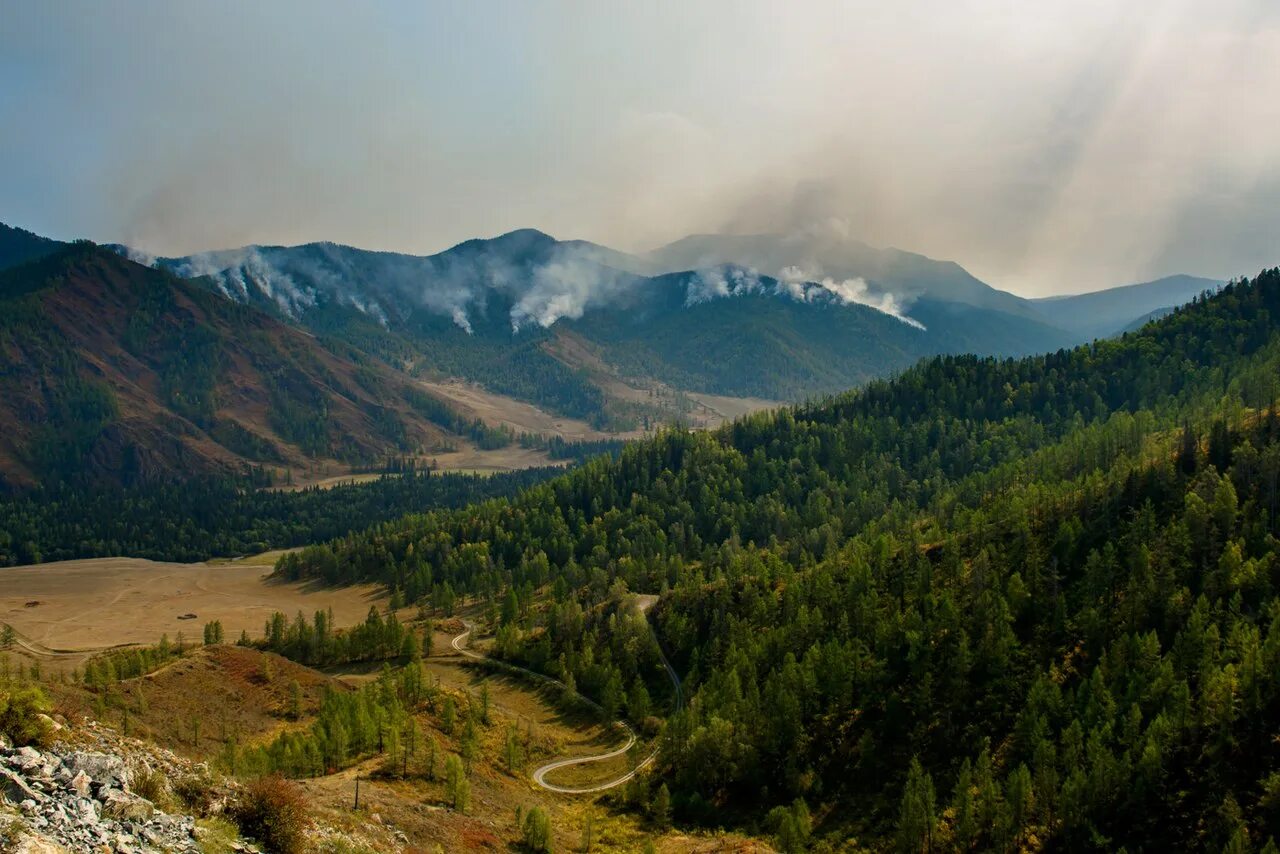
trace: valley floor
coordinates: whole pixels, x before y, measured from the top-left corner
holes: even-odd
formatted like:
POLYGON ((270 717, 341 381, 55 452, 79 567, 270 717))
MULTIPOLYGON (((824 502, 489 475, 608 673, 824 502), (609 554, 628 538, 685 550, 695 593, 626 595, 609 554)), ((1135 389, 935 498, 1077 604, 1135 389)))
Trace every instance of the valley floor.
POLYGON ((181 633, 188 643, 199 641, 205 623, 220 619, 228 641, 236 639, 243 630, 256 639, 274 612, 311 614, 318 610, 332 608, 337 627, 349 626, 363 620, 372 604, 385 609, 386 592, 378 585, 362 585, 332 588, 304 582, 284 582, 269 578, 275 557, 270 554, 238 561, 183 564, 128 558, 86 559, 0 569, 0 623, 11 625, 17 634, 14 652, 41 662, 41 666, 70 671, 93 653, 114 647, 155 644, 163 634, 175 643, 181 633))

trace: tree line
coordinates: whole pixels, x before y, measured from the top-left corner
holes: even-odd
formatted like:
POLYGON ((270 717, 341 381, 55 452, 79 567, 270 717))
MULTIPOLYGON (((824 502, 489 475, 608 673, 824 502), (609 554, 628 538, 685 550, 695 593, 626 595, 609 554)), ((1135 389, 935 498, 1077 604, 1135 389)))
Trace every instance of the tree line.
POLYGON ((370 482, 288 492, 259 490, 250 478, 199 478, 182 482, 158 482, 127 487, 111 486, 87 487, 56 486, 0 499, 0 566, 80 558, 122 555, 183 562, 255 553, 274 548, 287 548, 339 536, 406 513, 434 507, 456 507, 494 496, 512 494, 524 487, 563 472, 559 468, 526 470, 489 476, 412 471, 370 482))

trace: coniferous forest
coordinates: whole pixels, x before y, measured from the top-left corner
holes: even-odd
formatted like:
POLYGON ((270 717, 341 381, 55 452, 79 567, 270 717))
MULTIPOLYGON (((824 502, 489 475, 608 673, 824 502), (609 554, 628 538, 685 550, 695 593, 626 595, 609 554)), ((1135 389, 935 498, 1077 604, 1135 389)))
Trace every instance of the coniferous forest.
POLYGON ((280 571, 335 581, 380 580, 411 602, 452 603, 454 595, 502 603, 500 652, 568 680, 590 696, 670 713, 669 692, 651 649, 612 606, 627 592, 664 593, 653 614, 659 640, 684 680, 687 704, 665 722, 659 766, 678 822, 755 826, 797 845, 854 837, 866 845, 914 850, 1053 848, 1063 850, 1254 849, 1280 834, 1280 570, 1275 561, 1279 477, 1280 271, 1270 270, 1120 338, 1020 361, 946 356, 819 405, 748 417, 710 435, 671 431, 508 498, 386 522, 288 558, 280 571))
POLYGON ((0 566, 89 557, 125 555, 170 561, 199 561, 215 556, 236 556, 303 544, 342 535, 417 509, 458 506, 498 495, 507 495, 559 473, 555 467, 488 475, 407 471, 368 482, 326 488, 312 487, 293 492, 255 489, 254 478, 206 477, 185 481, 87 487, 56 486, 0 500, 0 566))

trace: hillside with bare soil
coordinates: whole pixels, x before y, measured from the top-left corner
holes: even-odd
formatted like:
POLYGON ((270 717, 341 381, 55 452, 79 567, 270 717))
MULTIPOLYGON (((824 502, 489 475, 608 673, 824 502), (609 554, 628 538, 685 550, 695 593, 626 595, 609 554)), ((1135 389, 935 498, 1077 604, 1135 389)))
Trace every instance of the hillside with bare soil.
POLYGON ((331 344, 200 287, 87 244, 76 244, 41 260, 0 272, 0 360, 7 366, 0 378, 0 421, 9 427, 0 438, 0 478, 11 487, 58 479, 134 481, 198 474, 239 472, 246 465, 303 467, 316 461, 373 462, 390 455, 442 448, 449 434, 417 411, 405 395, 409 379, 348 346, 331 344))

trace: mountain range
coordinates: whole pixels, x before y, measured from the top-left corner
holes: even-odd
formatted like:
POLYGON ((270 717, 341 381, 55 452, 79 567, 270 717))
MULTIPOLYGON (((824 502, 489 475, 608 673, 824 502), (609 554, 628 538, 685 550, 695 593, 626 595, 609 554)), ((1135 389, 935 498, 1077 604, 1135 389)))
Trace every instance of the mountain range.
POLYGON ((1005 357, 1052 351, 1124 330, 1221 283, 1187 276, 1070 297, 1031 301, 988 286, 954 263, 828 236, 695 235, 645 254, 628 254, 584 241, 559 241, 532 228, 463 243, 430 257, 372 251, 330 243, 246 247, 171 258, 155 258, 127 247, 63 243, 0 225, 0 280, 3 419, 19 426, 0 441, 0 470, 12 486, 78 473, 121 480, 259 465, 303 466, 321 459, 367 464, 390 454, 423 454, 470 444, 509 444, 513 433, 494 435, 476 407, 449 391, 464 382, 496 397, 535 404, 552 424, 573 417, 606 432, 633 430, 680 418, 711 396, 740 399, 730 412, 832 394, 905 369, 925 356, 962 352, 1005 357))
POLYGON ((1120 294, 1030 300, 993 288, 952 262, 831 236, 695 235, 639 256, 582 241, 561 241, 529 228, 487 240, 470 240, 430 257, 374 252, 325 242, 293 247, 255 246, 175 258, 151 258, 119 246, 117 250, 185 277, 206 277, 222 294, 429 374, 462 377, 509 395, 606 426, 635 426, 637 411, 610 399, 600 374, 637 386, 654 379, 686 391, 787 400, 831 393, 904 368, 924 356, 953 351, 1011 357, 1052 350, 1116 332, 1153 311, 1184 303, 1195 294, 1221 286, 1218 281, 1182 276, 1127 288, 1120 294))

